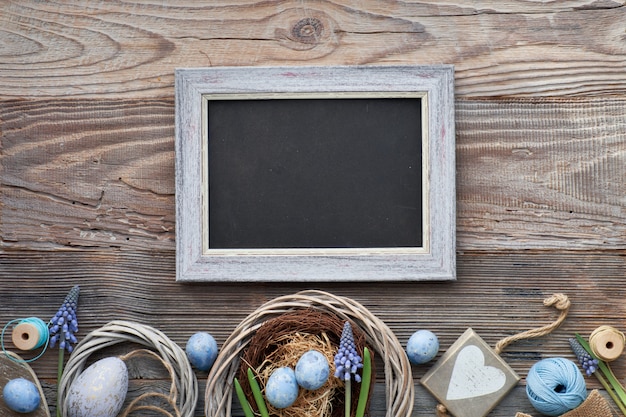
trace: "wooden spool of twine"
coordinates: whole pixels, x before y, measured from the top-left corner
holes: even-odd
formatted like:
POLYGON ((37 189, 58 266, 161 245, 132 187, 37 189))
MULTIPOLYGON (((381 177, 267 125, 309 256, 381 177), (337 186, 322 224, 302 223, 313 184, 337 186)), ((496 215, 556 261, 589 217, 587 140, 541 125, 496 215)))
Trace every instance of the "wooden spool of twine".
POLYGON ((414 388, 410 364, 403 348, 391 330, 380 320, 372 314, 362 305, 348 298, 337 296, 323 291, 309 290, 273 299, 261 306, 240 323, 223 345, 218 356, 209 373, 205 395, 205 415, 213 417, 231 417, 233 382, 240 368, 240 358, 256 333, 266 321, 297 310, 315 310, 338 317, 342 322, 351 321, 363 331, 367 345, 382 359, 384 364, 387 417, 411 417, 414 401, 414 388))
POLYGON ((149 354, 159 359, 169 373, 172 380, 169 396, 154 392, 143 394, 130 403, 120 415, 126 416, 135 411, 148 410, 156 411, 166 416, 185 417, 193 417, 198 395, 198 389, 197 380, 184 350, 160 331, 149 326, 127 321, 113 321, 90 333, 81 340, 72 353, 66 365, 58 387, 59 397, 59 405, 63 416, 68 415, 68 404, 66 400, 72 383, 84 369, 90 355, 107 347, 126 342, 138 344, 149 348, 149 350, 142 349, 131 352, 121 359, 140 354, 149 354), (166 403, 173 410, 171 413, 164 408, 141 404, 147 397, 155 397, 160 401, 166 403))

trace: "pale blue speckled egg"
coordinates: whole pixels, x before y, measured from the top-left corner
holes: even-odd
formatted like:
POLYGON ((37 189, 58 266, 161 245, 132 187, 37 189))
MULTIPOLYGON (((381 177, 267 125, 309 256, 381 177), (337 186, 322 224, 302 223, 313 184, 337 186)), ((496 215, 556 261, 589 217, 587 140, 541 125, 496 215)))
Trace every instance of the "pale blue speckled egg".
POLYGON ((265 388, 265 393, 267 401, 274 407, 279 409, 286 408, 293 404, 297 398, 299 387, 296 379, 294 370, 288 367, 282 367, 277 369, 270 375, 265 388))
POLYGON ((23 378, 19 378, 8 381, 3 390, 3 398, 8 408, 19 413, 30 413, 38 409, 40 404, 41 399, 39 391, 33 382, 23 378))
POLYGON ((69 389, 67 399, 69 413, 67 417, 115 417, 120 412, 127 394, 128 384, 128 371, 124 362, 116 357, 108 357, 95 362, 80 374, 72 383, 69 389))
POLYGON ((409 361, 413 364, 424 364, 430 361, 437 355, 439 348, 439 344, 437 336, 433 333, 427 330, 418 330, 410 337, 407 343, 406 351, 409 361))
POLYGON ((308 390, 315 390, 321 387, 325 384, 329 377, 330 369, 328 361, 324 355, 318 351, 314 350, 309 350, 302 355, 298 361, 295 368, 295 374, 297 382, 299 386, 308 390))
POLYGON ((209 371, 218 356, 218 346, 213 336, 205 332, 198 332, 190 337, 186 345, 186 353, 191 364, 199 370, 204 371, 209 371))

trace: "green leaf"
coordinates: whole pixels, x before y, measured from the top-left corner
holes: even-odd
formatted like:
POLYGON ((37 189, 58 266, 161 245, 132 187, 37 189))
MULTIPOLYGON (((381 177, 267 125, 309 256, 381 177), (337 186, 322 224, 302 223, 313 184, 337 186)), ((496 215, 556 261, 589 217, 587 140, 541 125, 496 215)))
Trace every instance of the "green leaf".
POLYGON ((372 370, 371 365, 371 355, 367 347, 365 346, 363 356, 363 365, 362 378, 358 402, 355 417, 363 417, 365 413, 365 410, 368 398, 371 381, 371 374, 372 370))
POLYGON ((252 409, 247 399, 246 398, 242 388, 237 378, 234 379, 234 384, 236 392, 238 398, 244 413, 245 417, 255 417, 252 409))
POLYGON ((248 378, 249 382, 255 401, 260 412, 262 417, 269 417, 269 413, 265 402, 260 388, 257 381, 251 368, 248 368, 248 378))

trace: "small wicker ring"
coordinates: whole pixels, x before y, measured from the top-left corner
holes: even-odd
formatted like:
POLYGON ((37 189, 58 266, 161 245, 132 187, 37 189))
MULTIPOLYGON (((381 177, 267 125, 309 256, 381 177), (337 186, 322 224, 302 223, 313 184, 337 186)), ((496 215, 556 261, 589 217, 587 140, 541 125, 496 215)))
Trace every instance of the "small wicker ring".
POLYGON ((233 380, 239 367, 240 355, 256 331, 266 320, 297 309, 314 309, 335 314, 341 318, 351 320, 361 327, 366 336, 368 345, 373 348, 384 361, 386 398, 387 406, 386 417, 408 417, 412 414, 414 399, 414 388, 410 364, 404 350, 394 334, 384 323, 368 311, 365 307, 351 299, 316 290, 309 290, 290 295, 276 298, 264 304, 242 321, 223 345, 217 358, 209 373, 205 395, 205 413, 207 417, 231 417, 232 388, 233 380))
POLYGON ((104 348, 124 342, 136 343, 150 348, 156 351, 162 360, 174 369, 176 389, 179 395, 178 406, 181 417, 193 417, 198 395, 198 385, 197 380, 184 350, 160 331, 148 326, 132 322, 118 320, 110 322, 99 329, 93 331, 83 338, 75 348, 66 365, 58 387, 59 399, 58 407, 63 411, 62 415, 68 415, 68 405, 65 401, 72 383, 82 372, 89 356, 93 353, 104 348))

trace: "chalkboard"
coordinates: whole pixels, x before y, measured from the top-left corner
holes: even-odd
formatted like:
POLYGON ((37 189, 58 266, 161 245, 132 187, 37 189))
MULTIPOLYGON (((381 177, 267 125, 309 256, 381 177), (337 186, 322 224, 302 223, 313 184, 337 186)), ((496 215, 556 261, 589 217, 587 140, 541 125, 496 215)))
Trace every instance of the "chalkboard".
POLYGON ((176 70, 176 279, 184 282, 217 281, 350 281, 451 280, 456 278, 455 209, 454 70, 450 65, 432 66, 248 67, 220 67, 176 70))
POLYGON ((421 98, 364 98, 347 98, 208 100, 208 225, 209 248, 217 249, 250 248, 357 248, 422 247, 422 149, 421 98))

